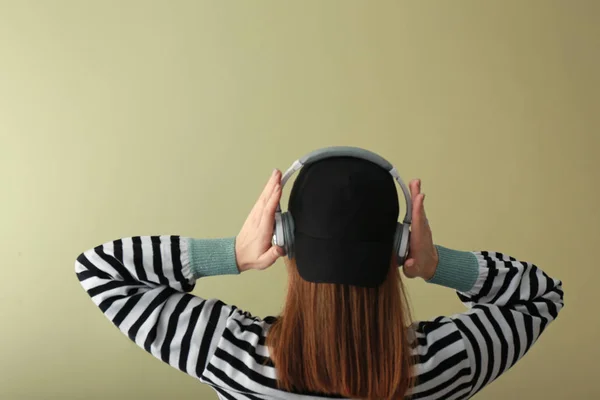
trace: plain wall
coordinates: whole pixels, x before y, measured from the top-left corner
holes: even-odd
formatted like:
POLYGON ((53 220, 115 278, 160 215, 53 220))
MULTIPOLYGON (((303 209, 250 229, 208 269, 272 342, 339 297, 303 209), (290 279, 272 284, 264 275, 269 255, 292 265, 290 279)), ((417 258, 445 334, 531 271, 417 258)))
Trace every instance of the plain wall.
MULTIPOLYGON (((377 152, 394 163, 406 181, 421 177, 435 242, 455 249, 501 251, 535 264, 564 282, 566 308, 522 361, 476 397, 480 399, 594 399, 600 397, 596 375, 599 356, 598 281, 600 146, 599 74, 600 68, 600 4, 596 1, 226 1, 50 1, 0 0, 0 240, 3 260, 0 275, 0 399, 216 399, 210 388, 146 354, 116 329, 93 304, 74 276, 74 260, 80 252, 112 239, 136 235, 173 234, 200 237, 235 236, 273 168, 283 169, 310 150, 329 145, 361 146, 377 152)), ((263 317, 280 312, 286 279, 282 261, 267 271, 199 280, 195 294, 216 297, 263 317)), ((416 318, 427 318, 464 310, 453 291, 412 280, 408 286, 416 318)))

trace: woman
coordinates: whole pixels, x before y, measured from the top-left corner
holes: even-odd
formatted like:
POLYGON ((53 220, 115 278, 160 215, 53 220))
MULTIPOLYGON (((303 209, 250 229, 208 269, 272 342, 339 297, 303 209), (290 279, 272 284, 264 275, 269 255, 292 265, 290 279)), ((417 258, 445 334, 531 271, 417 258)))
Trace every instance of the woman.
POLYGON ((96 305, 129 338, 157 358, 213 387, 221 399, 308 399, 331 398, 370 399, 468 399, 507 370, 526 353, 563 306, 562 282, 551 278, 534 265, 497 252, 472 252, 453 250, 434 244, 427 220, 420 180, 411 181, 412 223, 409 254, 402 268, 405 276, 452 288, 469 310, 464 313, 411 324, 394 248, 394 233, 400 207, 392 177, 381 167, 359 158, 343 157, 321 160, 303 168, 295 182, 288 207, 295 221, 295 254, 285 259, 289 277, 288 291, 282 315, 261 319, 221 301, 191 295, 196 278, 266 269, 285 253, 280 247, 271 244, 275 215, 282 192, 280 171, 275 170, 237 237, 220 239, 194 239, 176 236, 144 236, 115 240, 86 251, 78 257, 75 268, 79 280, 96 305))

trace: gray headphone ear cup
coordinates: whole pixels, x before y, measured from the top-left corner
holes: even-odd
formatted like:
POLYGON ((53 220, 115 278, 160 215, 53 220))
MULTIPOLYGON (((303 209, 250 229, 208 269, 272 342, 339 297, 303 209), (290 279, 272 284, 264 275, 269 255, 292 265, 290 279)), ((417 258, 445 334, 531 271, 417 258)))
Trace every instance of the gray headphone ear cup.
POLYGON ((409 245, 410 231, 408 226, 398 222, 395 234, 394 241, 394 250, 397 257, 397 265, 402 266, 406 260, 407 255, 409 250, 409 245))
POLYGON ((295 227, 293 217, 289 211, 282 214, 282 229, 284 237, 285 249, 287 257, 290 259, 294 258, 294 237, 295 227))

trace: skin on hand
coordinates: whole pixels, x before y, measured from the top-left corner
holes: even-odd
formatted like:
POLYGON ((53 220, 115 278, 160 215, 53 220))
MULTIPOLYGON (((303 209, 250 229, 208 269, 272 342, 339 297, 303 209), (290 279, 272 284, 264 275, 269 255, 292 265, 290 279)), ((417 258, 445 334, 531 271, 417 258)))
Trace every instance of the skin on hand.
MULTIPOLYGON (((271 244, 274 226, 275 212, 280 201, 282 192, 281 183, 281 172, 276 169, 271 176, 245 222, 236 239, 235 250, 238 269, 242 272, 252 269, 263 270, 274 264, 278 258, 284 255, 283 249, 271 244)), ((419 277, 428 280, 434 276, 438 262, 438 254, 433 242, 431 229, 428 223, 424 208, 424 199, 425 195, 421 193, 421 179, 415 179, 410 182, 411 200, 413 204, 412 213, 412 220, 409 253, 403 267, 404 274, 409 278, 419 277)))
POLYGON ((280 200, 282 191, 281 184, 281 172, 276 169, 273 172, 263 191, 252 209, 236 239, 235 248, 236 257, 238 268, 241 272, 251 269, 263 270, 273 265, 278 258, 284 255, 284 249, 271 244, 274 227, 275 213, 280 200))
POLYGON ((409 278, 421 277, 426 280, 432 279, 436 271, 439 259, 438 254, 433 242, 432 233, 425 213, 424 204, 425 194, 421 193, 421 179, 413 179, 409 185, 411 194, 412 208, 412 220, 409 253, 403 267, 404 274, 409 278))

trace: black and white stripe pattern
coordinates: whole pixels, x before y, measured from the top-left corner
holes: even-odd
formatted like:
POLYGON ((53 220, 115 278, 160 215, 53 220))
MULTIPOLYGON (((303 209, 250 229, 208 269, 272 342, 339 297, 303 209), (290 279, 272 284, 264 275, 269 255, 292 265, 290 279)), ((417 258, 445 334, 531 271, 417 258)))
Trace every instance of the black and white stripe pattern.
MULTIPOLYGON (((146 236, 115 240, 80 254, 74 266, 78 279, 93 301, 114 324, 135 343, 157 358, 213 387, 221 399, 308 399, 327 398, 279 391, 276 386, 276 371, 270 359, 264 337, 274 317, 262 319, 215 299, 205 299, 190 294, 194 287, 194 279, 190 266, 187 238, 176 236, 146 236)), ((415 323, 413 327, 414 339, 412 346, 416 384, 410 391, 410 399, 465 399, 472 396, 507 370, 524 355, 562 308, 563 294, 560 281, 551 278, 533 264, 519 261, 497 252, 474 252, 479 264, 479 277, 471 292, 457 294, 469 309, 465 313, 415 323)))

